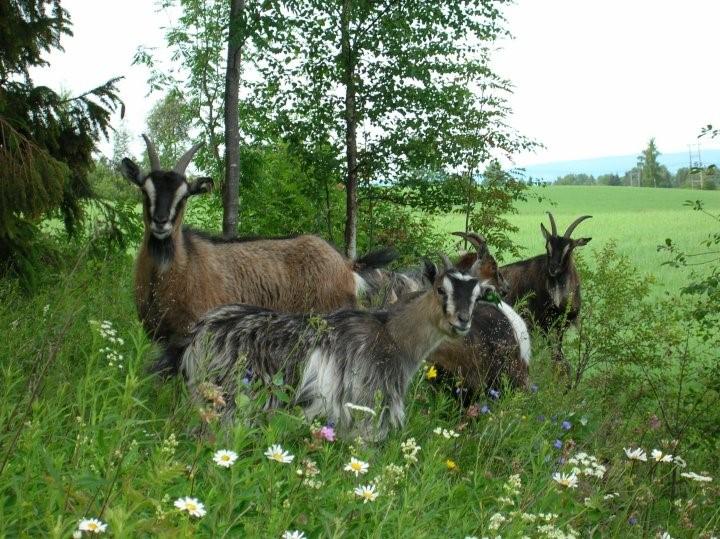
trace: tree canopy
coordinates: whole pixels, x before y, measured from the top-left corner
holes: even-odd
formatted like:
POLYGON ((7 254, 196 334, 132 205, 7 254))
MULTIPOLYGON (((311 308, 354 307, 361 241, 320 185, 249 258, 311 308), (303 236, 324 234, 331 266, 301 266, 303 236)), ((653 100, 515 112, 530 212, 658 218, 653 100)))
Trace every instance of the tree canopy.
POLYGON ((56 211, 62 216, 67 230, 72 233, 84 215, 79 200, 92 195, 87 176, 93 165, 92 155, 99 137, 107 136, 112 112, 120 104, 115 85, 118 79, 111 80, 76 97, 62 95, 45 86, 34 86, 29 74, 29 68, 48 65, 42 56, 53 48, 60 48, 61 36, 71 35, 69 14, 61 7, 60 0, 11 0, 0 5, 0 259, 13 267, 27 266, 30 261, 29 245, 35 234, 34 224, 44 216, 56 211))

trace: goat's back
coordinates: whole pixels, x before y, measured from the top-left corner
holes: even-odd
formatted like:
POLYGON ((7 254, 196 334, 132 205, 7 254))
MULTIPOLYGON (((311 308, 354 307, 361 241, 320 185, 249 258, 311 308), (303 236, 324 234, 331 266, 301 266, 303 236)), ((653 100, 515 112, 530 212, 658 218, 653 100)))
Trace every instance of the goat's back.
POLYGON ((217 242, 186 230, 175 249, 175 259, 165 272, 160 272, 148 256, 139 256, 136 268, 136 300, 141 318, 149 334, 156 339, 165 340, 178 338, 186 335, 203 314, 219 306, 232 303, 244 303, 287 312, 326 312, 355 305, 357 284, 350 263, 328 243, 318 237, 307 235, 289 239, 217 242))

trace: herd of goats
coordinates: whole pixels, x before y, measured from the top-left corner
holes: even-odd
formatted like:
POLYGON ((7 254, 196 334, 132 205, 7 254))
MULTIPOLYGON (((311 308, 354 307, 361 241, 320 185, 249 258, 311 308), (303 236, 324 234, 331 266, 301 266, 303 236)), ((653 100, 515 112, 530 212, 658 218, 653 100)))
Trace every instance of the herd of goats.
MULTIPOLYGON (((589 216, 580 217, 560 236, 550 213, 550 231, 541 223, 547 253, 499 268, 482 235, 456 232, 476 248, 453 263, 444 255, 442 268, 426 260, 421 268, 395 272, 385 269, 395 256, 391 249, 383 249, 350 261, 322 238, 310 235, 287 238, 226 240, 181 226, 187 198, 211 190, 211 178, 186 179, 185 171, 199 146, 190 148, 171 170, 162 170, 154 144, 144 135, 152 171, 146 173, 130 159, 122 159, 121 173, 142 192, 145 234, 136 262, 135 301, 146 333, 164 349, 152 369, 167 376, 181 373, 198 405, 227 420, 233 417, 236 393, 243 378, 257 381, 249 387, 271 386, 278 378, 295 389, 293 404, 300 406, 308 418, 322 416, 335 424, 340 435, 381 439, 404 422, 405 392, 425 359, 468 390, 465 396, 498 387, 502 380, 517 388, 529 387, 530 338, 526 322, 511 306, 522 304, 527 322, 549 335, 554 358, 563 364, 562 335, 575 320, 580 311, 580 279, 573 260, 573 250, 591 240, 570 238, 577 225, 589 216), (358 419, 347 403, 377 409, 379 401, 380 415, 358 419)), ((282 403, 269 392, 266 408, 278 407, 282 403)))

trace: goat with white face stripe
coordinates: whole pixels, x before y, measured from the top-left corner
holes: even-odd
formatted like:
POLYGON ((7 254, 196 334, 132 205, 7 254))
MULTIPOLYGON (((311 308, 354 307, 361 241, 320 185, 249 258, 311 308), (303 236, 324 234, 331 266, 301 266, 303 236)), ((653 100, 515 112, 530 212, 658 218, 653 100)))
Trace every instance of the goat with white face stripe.
MULTIPOLYGON (((342 256, 332 245, 317 236, 305 235, 289 238, 222 238, 181 226, 188 197, 208 191, 213 183, 208 177, 189 181, 184 173, 198 146, 193 146, 178 162, 172 170, 162 170, 154 144, 144 135, 152 171, 145 173, 132 160, 124 159, 121 164, 122 174, 142 192, 145 228, 143 241, 138 252, 135 270, 135 300, 139 316, 149 337, 156 341, 170 343, 184 338, 203 314, 218 306, 233 303, 245 303, 288 312, 329 312, 339 308, 355 306, 358 293, 364 283, 363 275, 389 262, 393 258, 390 250, 382 250, 353 261, 342 256)), ((152 367, 154 371, 172 374, 177 373, 180 358, 168 350, 152 367)))
POLYGON ((180 159, 172 171, 162 170, 153 145, 147 137, 143 135, 148 146, 152 169, 150 173, 143 173, 139 167, 132 161, 126 158, 121 161, 121 170, 124 177, 139 187, 143 197, 143 212, 145 224, 155 239, 160 240, 165 240, 181 225, 186 201, 189 196, 205 193, 212 188, 213 182, 211 178, 203 177, 189 182, 185 175, 185 171, 192 158, 198 149, 199 145, 192 146, 180 159))
MULTIPOLYGON (((467 335, 470 330, 475 302, 495 289, 449 266, 439 273, 433 264, 427 263, 424 274, 432 288, 405 295, 387 310, 372 311, 340 310, 321 317, 321 323, 306 314, 289 314, 243 304, 227 305, 210 312, 197 324, 183 350, 182 371, 187 380, 191 394, 200 402, 203 398, 202 389, 208 382, 221 388, 226 406, 223 413, 229 418, 233 415, 238 374, 249 368, 258 379, 269 385, 277 374, 296 389, 294 402, 303 408, 307 417, 323 416, 336 423, 343 436, 367 435, 372 422, 365 422, 357 428, 345 403, 375 408, 377 395, 381 396, 379 431, 372 434, 372 438, 383 438, 389 429, 401 427, 404 419, 404 397, 411 380, 423 360, 446 339, 467 335)), ((281 404, 271 399, 266 406, 273 407, 281 404)))

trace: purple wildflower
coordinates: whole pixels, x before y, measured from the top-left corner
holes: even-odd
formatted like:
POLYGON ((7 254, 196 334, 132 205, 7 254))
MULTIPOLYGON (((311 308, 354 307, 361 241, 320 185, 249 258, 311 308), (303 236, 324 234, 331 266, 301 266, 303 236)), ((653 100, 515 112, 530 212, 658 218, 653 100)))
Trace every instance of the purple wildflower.
POLYGON ((539 422, 544 422, 546 420, 545 416, 541 414, 541 415, 538 416, 537 419, 539 422))
POLYGON ((490 409, 487 404, 485 404, 480 408, 480 412, 483 414, 488 414, 490 413, 490 409))
POLYGON ((537 384, 533 383, 532 385, 531 383, 530 389, 532 393, 537 393, 539 389, 539 387, 537 384))
POLYGON ((323 426, 319 432, 319 437, 328 441, 331 442, 335 441, 335 434, 333 426, 323 426))
POLYGON ((489 392, 490 397, 495 400, 499 399, 500 395, 500 392, 494 389, 490 389, 489 392))
POLYGON ((553 446, 557 449, 562 449, 563 445, 563 443, 560 439, 556 439, 553 444, 553 446))
POLYGON ((562 422, 562 426, 561 424, 563 430, 570 430, 572 426, 572 424, 568 421, 566 420, 562 422))
POLYGON ((629 517, 628 522, 629 524, 634 526, 635 525, 637 524, 638 520, 634 515, 633 515, 629 517))

